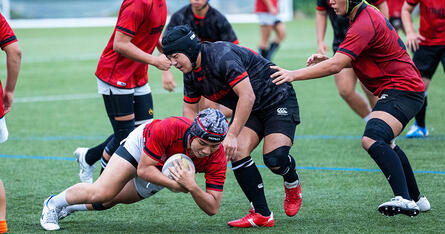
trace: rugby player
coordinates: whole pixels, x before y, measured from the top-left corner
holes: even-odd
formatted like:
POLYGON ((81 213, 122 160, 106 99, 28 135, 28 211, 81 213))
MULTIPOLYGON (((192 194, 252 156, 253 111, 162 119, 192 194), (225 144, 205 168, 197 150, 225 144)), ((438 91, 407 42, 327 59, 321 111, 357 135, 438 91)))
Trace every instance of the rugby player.
POLYGON ((176 26, 165 33, 162 40, 163 50, 174 66, 184 73, 184 97, 183 116, 190 118, 198 113, 199 101, 202 96, 229 108, 234 112, 227 136, 223 143, 227 157, 232 163, 232 169, 239 184, 249 201, 253 206, 248 215, 240 219, 229 222, 229 226, 246 228, 255 226, 274 227, 274 217, 267 204, 264 192, 264 188, 261 176, 250 155, 264 137, 263 152, 264 164, 274 173, 282 176, 284 180, 285 193, 284 208, 287 216, 294 216, 299 210, 301 203, 301 190, 300 181, 295 168, 295 160, 289 153, 293 142, 296 125, 300 123, 298 103, 293 86, 289 84, 277 86, 272 83, 269 77, 274 72, 269 67, 274 64, 249 49, 227 42, 199 42, 195 34, 186 26, 176 26))
POLYGON ((392 189, 395 197, 388 202, 382 204, 377 208, 382 214, 391 216, 401 213, 411 216, 415 216, 421 211, 426 211, 430 209, 430 205, 427 199, 420 194, 413 171, 407 157, 400 147, 390 142, 401 132, 408 122, 420 109, 424 101, 424 86, 417 69, 407 52, 404 44, 393 27, 380 11, 361 0, 330 0, 330 3, 337 15, 346 15, 352 22, 344 40, 340 45, 334 57, 330 58, 325 55, 317 54, 311 56, 306 64, 311 67, 290 71, 274 66, 278 71, 272 75, 273 82, 279 85, 297 80, 304 80, 324 77, 337 73, 346 67, 352 67, 362 83, 379 98, 371 113, 362 138, 362 146, 374 160, 384 174, 392 189))
POLYGON ((44 201, 40 224, 46 230, 60 230, 58 220, 76 211, 97 210, 103 210, 108 209, 119 203, 130 204, 149 197, 165 187, 177 192, 190 193, 197 205, 208 215, 213 215, 217 213, 220 206, 225 178, 227 163, 222 143, 228 131, 228 123, 224 115, 218 110, 209 108, 202 111, 192 121, 184 117, 172 117, 141 125, 132 132, 125 141, 116 151, 102 174, 93 184, 85 183, 80 183, 70 187, 56 196, 52 195, 44 201), (175 164, 175 170, 171 170, 173 180, 164 175, 160 170, 167 159, 177 153, 185 154, 191 158, 194 163, 196 172, 205 173, 206 185, 205 192, 196 184, 194 171, 190 171, 181 164, 175 164))

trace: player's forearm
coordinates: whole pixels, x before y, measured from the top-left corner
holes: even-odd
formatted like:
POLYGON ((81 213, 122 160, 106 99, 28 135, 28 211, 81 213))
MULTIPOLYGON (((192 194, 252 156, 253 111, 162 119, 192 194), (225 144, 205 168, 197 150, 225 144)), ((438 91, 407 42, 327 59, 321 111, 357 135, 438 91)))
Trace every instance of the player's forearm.
POLYGON ((329 59, 312 66, 296 70, 293 73, 294 80, 303 80, 320 78, 335 74, 341 71, 344 67, 336 62, 333 58, 329 59))
POLYGON ((415 30, 414 25, 412 19, 412 12, 414 8, 414 7, 405 2, 402 8, 401 16, 403 25, 405 30, 406 34, 410 34, 415 33, 415 30))
POLYGON ((130 42, 117 42, 119 43, 115 43, 113 49, 120 54, 125 57, 134 61, 146 64, 155 65, 156 61, 157 62, 156 58, 157 57, 152 55, 145 52, 130 42))
POLYGON ((210 216, 215 215, 218 211, 220 206, 220 202, 217 201, 214 196, 204 191, 197 185, 190 189, 189 191, 197 205, 207 214, 210 216))
POLYGON ((243 94, 239 96, 235 111, 235 115, 233 117, 233 121, 229 128, 228 135, 231 135, 237 137, 239 134, 241 130, 247 121, 249 117, 255 101, 255 95, 254 93, 250 94, 250 91, 249 93, 243 94))
POLYGON ((7 56, 7 79, 5 89, 6 92, 14 92, 16 85, 20 69, 21 63, 21 51, 17 43, 15 43, 8 45, 5 49, 7 56))
POLYGON ((388 6, 386 1, 383 1, 383 2, 376 6, 385 17, 387 19, 389 19, 389 11, 388 6))
POLYGON ((181 186, 178 183, 171 179, 170 179, 164 175, 161 171, 154 166, 150 165, 151 166, 144 166, 140 164, 139 165, 137 171, 138 176, 147 181, 151 183, 159 185, 170 189, 177 190, 178 190, 178 186, 181 186))
POLYGON ((325 42, 324 41, 325 34, 326 30, 327 22, 326 12, 317 10, 316 13, 316 29, 317 43, 325 42))

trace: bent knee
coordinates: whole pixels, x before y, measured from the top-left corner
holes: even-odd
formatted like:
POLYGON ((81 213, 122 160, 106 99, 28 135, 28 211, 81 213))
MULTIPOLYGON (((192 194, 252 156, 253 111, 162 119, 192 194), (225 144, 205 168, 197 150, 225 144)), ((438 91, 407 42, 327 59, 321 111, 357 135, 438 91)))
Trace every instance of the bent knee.
POLYGON ((363 149, 365 149, 367 152, 368 150, 376 141, 366 136, 363 136, 362 139, 362 141, 361 141, 363 149))

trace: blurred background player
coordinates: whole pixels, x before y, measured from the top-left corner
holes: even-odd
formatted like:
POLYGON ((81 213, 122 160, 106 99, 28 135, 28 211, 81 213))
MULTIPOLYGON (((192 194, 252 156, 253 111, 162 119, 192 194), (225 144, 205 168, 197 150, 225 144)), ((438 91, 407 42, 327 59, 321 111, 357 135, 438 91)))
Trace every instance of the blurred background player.
POLYGON ((7 230, 6 213, 6 199, 4 186, 2 181, 0 178, 0 234, 7 233, 8 229, 7 230))
POLYGON ((405 136, 411 138, 419 138, 428 136, 429 132, 426 126, 427 93, 432 77, 441 61, 443 69, 445 72, 445 1, 441 0, 406 0, 402 9, 402 19, 406 34, 406 44, 408 48, 414 52, 413 60, 420 72, 423 81, 425 85, 425 101, 423 107, 415 117, 415 122, 405 136), (420 23, 419 34, 415 31, 412 19, 412 12, 417 4, 420 4, 420 23))
MULTIPOLYGON (((172 15, 169 23, 166 28, 167 30, 179 25, 188 25, 196 34, 201 42, 206 41, 214 42, 217 41, 227 41, 235 44, 239 43, 236 35, 230 24, 224 15, 210 5, 208 0, 190 0, 190 4, 183 7, 172 15)), ((200 102, 200 110, 211 107, 212 108, 216 108, 223 112, 226 117, 230 117, 232 114, 231 110, 206 98, 202 98, 200 102)), ((171 91, 176 87, 175 79, 170 71, 163 71, 163 86, 166 90, 171 91)))
POLYGON ((258 17, 260 26, 260 33, 259 52, 265 59, 271 60, 274 54, 278 48, 280 44, 284 39, 286 35, 286 29, 284 25, 279 17, 279 9, 278 0, 256 0, 255 11, 258 17), (269 38, 273 30, 275 33, 275 38, 269 45, 269 38))
POLYGON ((406 0, 386 0, 388 6, 389 18, 390 23, 393 25, 397 32, 401 30, 404 31, 403 23, 402 22, 401 15, 402 7, 405 1, 406 0))
MULTIPOLYGON (((335 83, 339 93, 342 98, 350 107, 353 111, 366 121, 368 120, 371 110, 379 99, 375 96, 359 82, 368 100, 369 104, 366 101, 356 90, 357 77, 352 68, 344 68, 338 73, 334 75, 335 83)), ((328 0, 317 0, 316 23, 316 29, 318 53, 325 55, 328 55, 328 48, 324 41, 327 21, 327 16, 329 16, 334 33, 334 37, 332 47, 334 54, 336 53, 339 46, 344 39, 349 28, 349 18, 342 16, 338 16, 330 5, 328 0)), ((371 0, 367 2, 376 5, 387 18, 388 15, 388 8, 385 0, 371 0)))
POLYGON ((148 63, 162 70, 168 70, 170 66, 169 60, 162 54, 158 56, 153 56, 152 52, 159 42, 159 38, 165 25, 167 14, 166 0, 124 0, 121 6, 115 28, 111 37, 99 60, 96 72, 98 91, 102 95, 107 113, 114 132, 111 136, 102 143, 92 148, 77 148, 74 153, 80 167, 79 177, 82 182, 92 183, 93 177, 94 163, 101 159, 102 168, 105 167, 110 157, 118 147, 120 143, 134 128, 153 119, 153 103, 151 91, 147 78, 148 63))
POLYGON ((199 42, 193 32, 186 26, 177 26, 165 32, 162 42, 164 52, 172 62, 172 64, 184 74, 184 97, 183 116, 191 118, 199 111, 199 99, 203 96, 229 108, 234 112, 227 136, 223 143, 226 156, 232 163, 232 169, 237 180, 244 193, 253 206, 248 215, 240 219, 228 222, 229 226, 244 228, 259 226, 264 227, 270 227, 275 225, 274 217, 267 204, 261 175, 250 155, 264 137, 263 152, 263 159, 266 166, 275 174, 282 176, 285 192, 284 207, 285 213, 289 216, 295 216, 301 207, 301 188, 294 158, 289 153, 293 142, 296 126, 300 123, 298 102, 292 85, 288 84, 277 86, 271 82, 270 75, 274 72, 270 68, 272 63, 249 49, 227 42, 199 42))
POLYGON ((13 31, 4 17, 0 13, 0 46, 2 50, 6 53, 6 67, 7 73, 6 84, 4 90, 3 89, 1 81, 0 82, 0 143, 5 142, 8 138, 8 131, 6 123, 5 116, 12 108, 14 92, 18 77, 20 69, 21 63, 21 51, 16 37, 13 31))
POLYGON ((366 125, 362 139, 362 146, 376 163, 384 174, 395 196, 390 201, 382 203, 377 210, 388 217, 402 213, 409 216, 415 216, 424 211, 430 210, 430 204, 426 198, 421 195, 411 166, 407 157, 400 147, 391 141, 400 134, 409 121, 420 109, 424 100, 424 86, 419 73, 406 50, 405 46, 395 30, 382 13, 362 0, 329 0, 337 15, 346 15, 352 22, 344 40, 332 58, 319 54, 312 55, 307 61, 307 68, 290 71, 276 67, 272 68, 280 70, 271 76, 277 85, 287 82, 325 77, 337 73, 345 67, 352 67, 359 78, 368 89, 378 96, 379 100, 375 106, 366 125))
POLYGON ((192 121, 184 117, 172 117, 141 125, 133 131, 115 153, 106 168, 94 184, 80 183, 70 187, 56 196, 52 195, 44 201, 40 225, 46 230, 56 230, 60 229, 58 221, 76 211, 99 210, 106 210, 120 203, 131 204, 152 196, 164 187, 176 192, 190 193, 196 204, 208 215, 214 215, 218 212, 222 197, 227 165, 223 147, 221 143, 224 139, 228 131, 228 123, 224 115, 217 110, 208 108, 202 111, 192 121), (172 170, 173 180, 166 176, 161 172, 162 167, 168 158, 177 153, 185 154, 191 158, 195 166, 195 171, 190 170, 176 163, 175 170, 172 170), (205 173, 206 190, 202 190, 196 183, 194 172, 205 173))

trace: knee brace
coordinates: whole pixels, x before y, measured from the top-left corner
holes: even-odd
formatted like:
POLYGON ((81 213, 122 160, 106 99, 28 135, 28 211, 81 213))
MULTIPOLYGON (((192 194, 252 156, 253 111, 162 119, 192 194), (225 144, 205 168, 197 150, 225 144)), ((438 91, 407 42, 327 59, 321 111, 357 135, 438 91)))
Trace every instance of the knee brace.
POLYGON ((134 130, 135 125, 135 121, 133 118, 132 120, 118 121, 116 121, 116 127, 117 127, 114 133, 115 137, 119 144, 123 140, 134 130))
POLYGON ((371 118, 367 123, 363 136, 366 136, 376 141, 382 141, 388 144, 390 144, 391 140, 394 138, 394 134, 392 129, 387 123, 380 119, 376 118, 371 118))
POLYGON ((289 155, 290 147, 288 146, 282 146, 268 153, 263 155, 263 159, 265 164, 273 173, 281 175, 285 175, 291 168, 295 168, 295 162, 293 158, 289 155))

